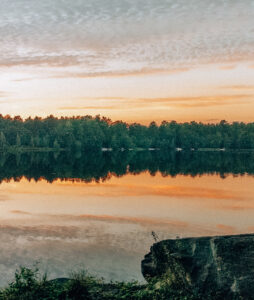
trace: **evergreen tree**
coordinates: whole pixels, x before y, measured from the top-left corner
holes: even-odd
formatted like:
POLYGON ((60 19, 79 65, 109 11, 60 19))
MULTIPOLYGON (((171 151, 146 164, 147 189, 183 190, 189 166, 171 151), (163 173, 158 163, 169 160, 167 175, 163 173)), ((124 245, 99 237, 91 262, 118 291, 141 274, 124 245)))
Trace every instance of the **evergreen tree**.
POLYGON ((18 116, 13 118, 9 116, 0 116, 0 148, 15 147, 26 147, 61 148, 70 151, 85 151, 89 152, 106 148, 120 149, 141 148, 145 149, 152 148, 158 148, 166 150, 170 150, 179 147, 188 150, 202 148, 250 149, 254 149, 254 123, 247 124, 240 122, 229 123, 224 120, 216 124, 205 124, 194 122, 178 123, 175 121, 168 122, 164 121, 159 125, 152 121, 149 126, 142 125, 137 123, 129 124, 121 121, 113 122, 109 119, 98 116, 94 118, 90 116, 82 116, 68 118, 64 117, 58 118, 51 116, 44 119, 37 117, 23 120, 18 116))
POLYGON ((6 140, 5 135, 2 131, 0 134, 0 147, 3 148, 6 146, 6 140))
POLYGON ((21 141, 20 136, 17 132, 16 141, 16 146, 19 147, 21 146, 21 141))
POLYGON ((30 141, 30 146, 33 147, 34 147, 34 140, 33 136, 31 136, 30 141))
POLYGON ((55 139, 53 144, 53 148, 57 150, 60 150, 60 146, 57 140, 58 139, 55 139))

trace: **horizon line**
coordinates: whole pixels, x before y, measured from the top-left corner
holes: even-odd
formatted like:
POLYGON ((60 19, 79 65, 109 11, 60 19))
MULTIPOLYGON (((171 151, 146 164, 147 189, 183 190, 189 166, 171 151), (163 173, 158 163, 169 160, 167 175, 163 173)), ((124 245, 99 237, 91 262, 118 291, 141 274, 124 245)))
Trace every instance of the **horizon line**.
MULTIPOLYGON (((31 114, 27 117, 23 117, 20 115, 16 115, 8 114, 4 115, 0 113, 0 119, 8 119, 14 121, 20 121, 24 122, 28 120, 39 120, 43 121, 47 119, 53 118, 57 120, 65 119, 86 119, 84 118, 96 120, 94 119, 96 119, 105 121, 112 124, 122 122, 120 123, 124 123, 128 125, 137 124, 145 126, 147 126, 138 121, 130 122, 124 121, 120 119, 114 120, 110 118, 100 114, 94 115, 75 115, 69 116, 65 115, 57 116, 50 114, 44 117, 39 115, 35 115, 33 118, 31 114)), ((237 120, 233 121, 228 121, 225 119, 210 119, 203 121, 198 121, 194 120, 188 121, 178 121, 173 119, 167 120, 166 119, 159 122, 154 120, 152 120, 148 123, 149 125, 153 123, 157 125, 161 125, 164 123, 190 124, 193 123, 210 125, 208 124, 216 125, 222 123, 222 122, 228 124, 240 123, 247 124, 253 124, 254 120, 250 122, 246 122, 237 120)))

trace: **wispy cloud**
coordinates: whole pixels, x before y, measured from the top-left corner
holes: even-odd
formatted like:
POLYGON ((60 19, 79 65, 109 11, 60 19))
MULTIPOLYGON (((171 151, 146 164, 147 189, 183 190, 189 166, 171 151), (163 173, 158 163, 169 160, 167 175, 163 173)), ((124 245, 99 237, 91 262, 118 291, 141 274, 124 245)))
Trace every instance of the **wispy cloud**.
POLYGON ((236 65, 232 64, 234 65, 230 64, 232 65, 222 65, 218 68, 221 70, 232 70, 236 68, 236 65))
POLYGON ((166 70, 175 70, 184 66, 188 68, 194 65, 213 62, 220 63, 253 59, 253 22, 254 14, 251 0, 239 1, 224 0, 222 5, 212 3, 208 0, 197 0, 183 1, 177 5, 173 0, 108 1, 100 0, 96 1, 90 0, 85 1, 77 0, 70 5, 69 1, 46 0, 42 2, 35 0, 32 5, 27 6, 26 0, 15 1, 15 9, 10 1, 2 0, 0 16, 0 33, 2 37, 0 45, 0 67, 21 66, 33 66, 61 67, 80 66, 80 75, 71 75, 80 77, 101 76, 120 76, 146 74, 145 68, 148 73, 166 70), (202 26, 199 25, 202 18, 202 26))
POLYGON ((253 99, 254 95, 246 94, 234 94, 230 95, 226 95, 204 96, 174 97, 158 98, 133 98, 115 97, 99 98, 97 97, 83 98, 83 101, 92 101, 99 104, 98 105, 78 106, 62 106, 57 108, 62 111, 71 110, 111 110, 118 110, 131 108, 134 109, 144 108, 144 104, 146 108, 167 107, 183 107, 187 108, 198 107, 206 107, 227 105, 248 103, 248 101, 253 99), (106 101, 110 103, 101 105, 102 100, 104 102, 106 101))
POLYGON ((254 85, 228 85, 226 86, 220 86, 220 89, 226 89, 239 91, 238 90, 242 91, 243 90, 249 91, 247 90, 254 91, 254 85))
POLYGON ((30 213, 25 211, 19 210, 13 210, 10 212, 14 214, 27 215, 33 215, 30 213))
POLYGON ((146 68, 130 70, 112 70, 96 72, 95 71, 85 72, 75 72, 77 73, 70 72, 66 72, 58 73, 55 75, 50 77, 55 78, 83 78, 104 77, 122 77, 137 76, 141 76, 157 74, 174 74, 184 72, 186 72, 190 70, 190 68, 177 68, 173 69, 169 68, 154 68, 151 66, 150 68, 146 68))
POLYGON ((62 111, 67 110, 109 110, 107 109, 112 110, 119 109, 119 107, 117 106, 64 106, 57 108, 62 111))
POLYGON ((10 94, 4 91, 0 91, 0 98, 7 98, 9 95, 10 94))

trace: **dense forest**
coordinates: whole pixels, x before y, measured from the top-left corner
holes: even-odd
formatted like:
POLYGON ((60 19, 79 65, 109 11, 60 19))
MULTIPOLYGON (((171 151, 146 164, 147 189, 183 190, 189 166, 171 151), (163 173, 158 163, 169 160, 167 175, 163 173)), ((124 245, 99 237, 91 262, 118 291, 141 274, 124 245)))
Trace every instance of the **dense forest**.
POLYGON ((18 181, 25 176, 29 180, 38 181, 42 179, 52 182, 57 179, 64 180, 91 182, 99 182, 108 180, 113 176, 120 177, 126 174, 131 174, 135 175, 144 172, 148 172, 153 176, 158 172, 165 176, 187 175, 194 176, 199 176, 205 174, 218 174, 223 178, 229 174, 238 175, 254 175, 254 152, 207 152, 185 151, 180 152, 172 151, 136 151, 92 152, 88 154, 84 153, 73 153, 69 151, 63 151, 59 152, 29 152, 13 154, 4 154, 0 156, 0 182, 12 180, 18 181))
POLYGON ((194 122, 186 123, 178 123, 174 121, 169 122, 164 121, 159 125, 152 121, 148 127, 137 123, 130 124, 120 121, 113 122, 109 119, 99 116, 93 117, 89 116, 67 117, 56 118, 52 115, 46 118, 37 117, 33 118, 30 117, 24 120, 19 116, 12 117, 0 115, 0 149, 20 148, 35 149, 39 148, 64 149, 84 151, 106 148, 121 149, 143 148, 170 149, 180 148, 185 149, 211 148, 240 149, 254 149, 254 123, 241 123, 235 122, 231 124, 223 120, 216 124, 206 124, 194 122))

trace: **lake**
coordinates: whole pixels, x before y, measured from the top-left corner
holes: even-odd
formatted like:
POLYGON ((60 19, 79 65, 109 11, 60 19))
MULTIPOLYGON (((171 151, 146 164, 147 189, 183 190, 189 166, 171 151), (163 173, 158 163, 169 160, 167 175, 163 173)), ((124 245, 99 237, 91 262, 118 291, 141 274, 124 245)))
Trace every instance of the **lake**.
POLYGON ((48 272, 50 278, 69 276, 70 272, 86 269, 91 273, 109 280, 143 280, 140 268, 141 260, 154 242, 153 231, 158 240, 181 237, 234 234, 254 232, 254 153, 250 152, 235 153, 207 152, 162 152, 130 151, 128 152, 83 154, 79 153, 26 153, 17 155, 1 154, 0 161, 0 273, 6 275, 1 278, 0 285, 4 285, 12 279, 16 268, 20 265, 30 266, 39 261, 40 270, 48 272))

